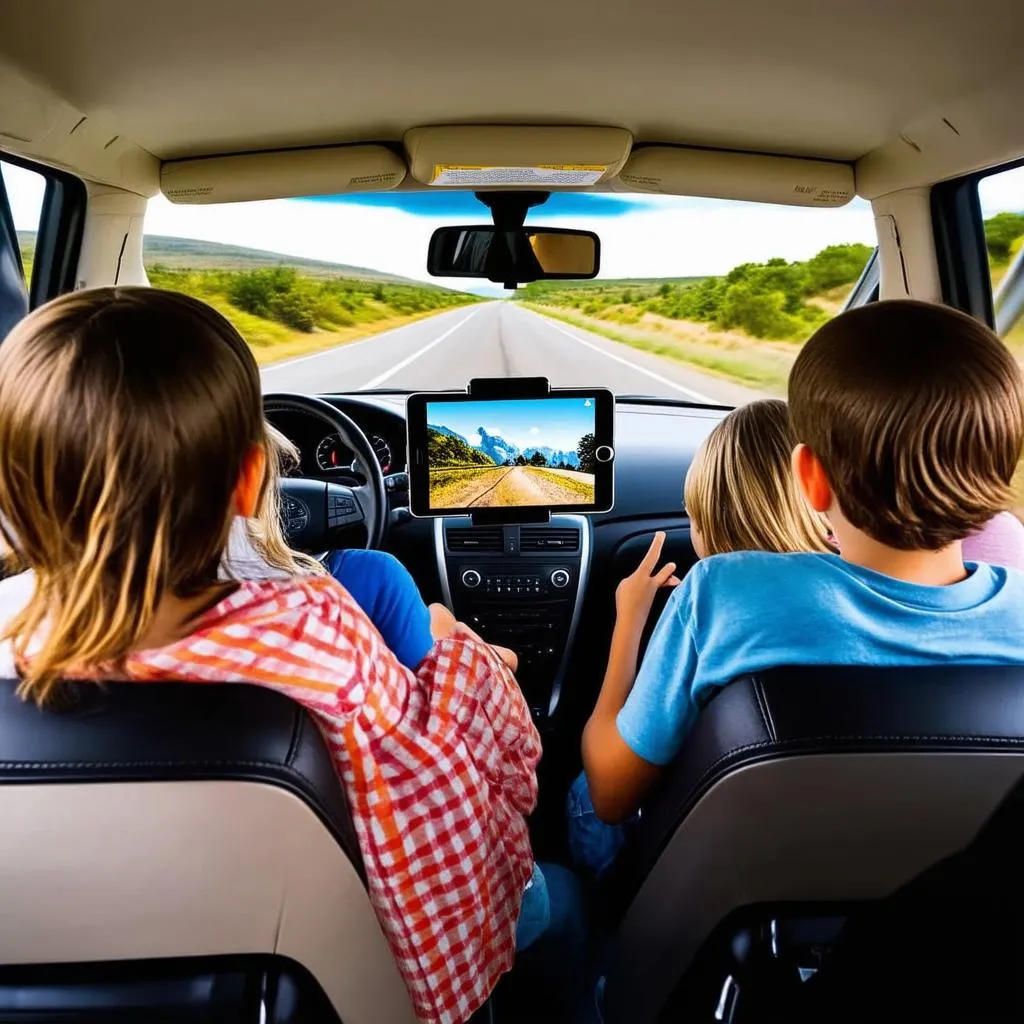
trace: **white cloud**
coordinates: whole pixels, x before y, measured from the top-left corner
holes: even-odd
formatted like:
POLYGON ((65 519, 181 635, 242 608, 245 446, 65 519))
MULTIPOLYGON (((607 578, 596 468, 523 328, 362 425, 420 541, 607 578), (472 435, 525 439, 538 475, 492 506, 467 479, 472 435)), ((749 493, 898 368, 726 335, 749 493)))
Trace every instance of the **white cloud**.
POLYGON ((540 433, 540 429, 536 426, 530 427, 529 433, 532 435, 537 435, 540 433))

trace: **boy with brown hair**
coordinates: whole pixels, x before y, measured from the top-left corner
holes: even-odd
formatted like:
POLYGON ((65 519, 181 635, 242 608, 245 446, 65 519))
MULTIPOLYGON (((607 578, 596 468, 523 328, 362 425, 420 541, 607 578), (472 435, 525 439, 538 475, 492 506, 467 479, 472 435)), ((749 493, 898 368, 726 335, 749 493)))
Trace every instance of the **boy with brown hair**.
POLYGON ((1024 386, 1016 360, 990 329, 966 315, 938 305, 893 299, 846 312, 819 329, 799 354, 789 380, 789 410, 798 444, 793 453, 793 472, 808 503, 829 519, 842 554, 738 552, 699 561, 674 592, 657 625, 638 675, 635 668, 641 635, 658 587, 672 584, 672 565, 655 571, 664 535, 658 535, 639 570, 621 583, 617 595, 617 620, 603 687, 583 737, 584 763, 595 811, 607 822, 629 817, 661 770, 677 754, 701 706, 734 677, 780 665, 916 666, 940 663, 1024 665, 1024 573, 962 561, 961 541, 1010 504, 1012 478, 1024 447, 1024 386))

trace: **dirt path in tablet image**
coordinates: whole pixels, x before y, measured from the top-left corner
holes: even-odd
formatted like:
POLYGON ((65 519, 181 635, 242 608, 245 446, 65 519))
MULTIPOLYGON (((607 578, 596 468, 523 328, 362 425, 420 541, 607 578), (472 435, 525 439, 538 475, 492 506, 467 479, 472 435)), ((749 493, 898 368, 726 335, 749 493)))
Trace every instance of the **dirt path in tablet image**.
POLYGON ((516 467, 474 468, 436 471, 431 474, 430 503, 432 508, 467 508, 588 504, 594 501, 594 475, 565 470, 518 466, 516 467))

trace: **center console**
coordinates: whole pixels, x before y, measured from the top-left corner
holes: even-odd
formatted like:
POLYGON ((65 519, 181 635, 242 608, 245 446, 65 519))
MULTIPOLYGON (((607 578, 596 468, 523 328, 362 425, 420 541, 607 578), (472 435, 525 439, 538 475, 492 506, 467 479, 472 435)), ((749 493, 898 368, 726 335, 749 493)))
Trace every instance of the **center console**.
POLYGON ((454 614, 490 642, 513 649, 520 659, 517 677, 535 720, 541 723, 556 710, 580 614, 590 563, 591 540, 589 520, 582 515, 552 515, 549 523, 524 525, 472 525, 468 517, 452 517, 435 520, 435 542, 439 572, 445 600, 454 614))

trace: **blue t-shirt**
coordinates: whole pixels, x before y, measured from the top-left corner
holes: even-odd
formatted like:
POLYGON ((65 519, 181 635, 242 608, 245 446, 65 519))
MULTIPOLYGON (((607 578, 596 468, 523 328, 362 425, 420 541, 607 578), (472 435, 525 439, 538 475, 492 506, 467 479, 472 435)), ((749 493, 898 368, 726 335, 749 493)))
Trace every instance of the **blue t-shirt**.
POLYGON ((395 557, 383 551, 354 549, 333 551, 324 564, 332 576, 344 587, 373 623, 387 645, 403 665, 415 670, 433 645, 430 627, 430 614, 411 575, 395 557))
POLYGON ((836 555, 743 552, 711 557, 696 564, 673 593, 655 629, 632 690, 617 718, 618 732, 634 753, 652 764, 665 765, 677 754, 701 707, 718 689, 741 675, 783 665, 918 666, 936 664, 1024 664, 1024 572, 967 562, 968 578, 948 586, 926 586, 901 581, 846 562, 836 555))

